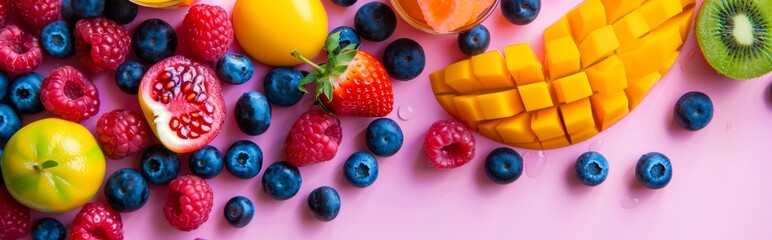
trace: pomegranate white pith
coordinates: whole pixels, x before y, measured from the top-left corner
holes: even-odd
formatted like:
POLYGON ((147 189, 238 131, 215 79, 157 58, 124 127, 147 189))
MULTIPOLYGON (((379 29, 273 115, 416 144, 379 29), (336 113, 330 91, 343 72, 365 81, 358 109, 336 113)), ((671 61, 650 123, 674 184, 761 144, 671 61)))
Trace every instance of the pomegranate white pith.
POLYGON ((164 146, 175 152, 182 153, 194 151, 206 145, 216 137, 220 130, 224 121, 225 113, 224 104, 219 81, 216 77, 214 70, 210 67, 181 56, 173 56, 159 62, 148 70, 140 85, 139 98, 142 110, 153 131, 164 146))

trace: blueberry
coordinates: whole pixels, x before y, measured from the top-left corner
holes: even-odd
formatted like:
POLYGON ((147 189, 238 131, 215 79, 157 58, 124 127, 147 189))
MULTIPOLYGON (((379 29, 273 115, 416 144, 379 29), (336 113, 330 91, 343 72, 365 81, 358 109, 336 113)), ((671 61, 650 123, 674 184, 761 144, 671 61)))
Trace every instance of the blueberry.
POLYGON ((714 110, 711 100, 705 93, 692 91, 685 94, 679 98, 674 108, 674 117, 677 123, 686 130, 693 131, 700 130, 709 124, 712 119, 714 110))
POLYGON ((394 120, 387 118, 380 118, 371 122, 366 129, 365 138, 367 147, 374 155, 384 157, 392 156, 400 150, 404 139, 403 133, 399 125, 394 120))
POLYGON ((575 171, 579 181, 588 186, 595 186, 600 184, 607 178, 609 170, 609 166, 607 161, 605 157, 599 153, 593 151, 589 151, 584 153, 578 157, 575 166, 575 171))
POLYGON ((665 187, 670 182, 672 175, 672 166, 670 160, 666 156, 661 153, 655 152, 651 152, 641 156, 636 165, 636 178, 646 187, 652 189, 659 189, 665 187))
POLYGON ((340 197, 337 191, 333 188, 326 186, 322 186, 314 190, 309 194, 307 202, 309 207, 313 213, 314 217, 321 221, 327 222, 335 219, 339 212, 341 207, 341 202, 340 197))
POLYGON ((489 46, 490 42, 490 33, 487 28, 483 25, 477 25, 471 29, 463 32, 458 35, 458 46, 461 51, 466 55, 471 56, 475 55, 480 54, 486 51, 489 46))
POLYGON ((120 212, 132 212, 142 207, 146 202, 149 196, 149 188, 147 183, 141 174, 132 169, 124 168, 113 173, 108 179, 105 185, 104 193, 107 201, 112 208, 120 212))
POLYGON ((251 60, 247 57, 243 55, 239 54, 231 53, 227 53, 218 60, 216 64, 216 70, 217 74, 221 81, 231 84, 237 85, 245 83, 251 78, 254 72, 254 68, 251 60))
POLYGON ((116 83, 120 90, 127 94, 136 95, 141 81, 144 75, 148 68, 142 63, 138 61, 132 60, 127 60, 118 67, 116 71, 114 76, 116 83))
POLYGON ((366 40, 374 42, 380 42, 385 40, 392 35, 396 28, 397 23, 395 14, 391 8, 382 2, 371 2, 362 6, 355 14, 354 26, 358 34, 366 40))
POLYGON ((378 176, 379 169, 377 161, 373 155, 369 153, 360 151, 353 154, 347 159, 344 165, 344 175, 349 182, 356 187, 362 188, 367 187, 374 183, 378 176))
POLYGON ((72 9, 73 9, 76 15, 82 18, 98 17, 102 15, 104 11, 105 7, 105 0, 71 0, 72 9))
POLYGON ((361 41, 359 36, 353 28, 346 26, 341 26, 334 29, 330 32, 330 35, 339 32, 340 34, 339 44, 341 49, 351 44, 352 44, 358 48, 361 44, 361 41))
POLYGON ((79 19, 80 21, 81 17, 77 16, 74 11, 72 7, 72 1, 74 0, 62 0, 61 5, 61 14, 63 18, 66 21, 72 24, 75 24, 79 19))
POLYGON ((59 221, 52 218, 46 217, 37 221, 33 227, 31 231, 31 236, 33 240, 64 240, 67 236, 66 231, 67 231, 63 224, 59 221))
POLYGON ((74 37, 67 22, 63 21, 56 21, 49 24, 42 29, 40 41, 45 51, 50 55, 56 58, 66 58, 74 55, 74 37))
POLYGON ((239 140, 230 146, 225 155, 225 168, 234 176, 241 179, 250 179, 257 175, 262 168, 263 158, 262 152, 258 145, 249 140, 239 140))
POLYGON ((146 149, 143 154, 141 160, 141 170, 142 174, 150 184, 163 185, 169 184, 173 180, 177 178, 179 174, 179 156, 175 153, 169 150, 162 145, 158 144, 154 144, 146 149))
POLYGON ((10 105, 20 113, 27 114, 33 114, 41 112, 44 108, 40 99, 41 87, 43 76, 33 72, 17 76, 10 86, 9 91, 10 105))
POLYGON ((213 178, 218 175, 221 171, 223 167, 223 156, 219 150, 211 145, 208 145, 204 147, 191 153, 188 164, 191 173, 195 175, 204 179, 209 179, 213 178))
POLYGON ((18 114, 11 109, 8 105, 0 103, 0 144, 5 144, 21 127, 21 120, 18 114))
POLYGON ((138 13, 138 5, 128 0, 105 0, 104 7, 104 14, 105 18, 112 20, 117 23, 121 25, 131 23, 136 17, 138 13))
POLYGON ((168 23, 160 19, 154 18, 143 21, 134 32, 132 36, 132 49, 140 60, 149 63, 155 63, 165 58, 172 56, 176 50, 177 46, 177 36, 173 28, 168 23))
POLYGON ((294 105, 300 101, 304 94, 303 92, 298 89, 299 85, 304 76, 301 72, 296 69, 287 67, 281 68, 274 68, 267 73, 263 82, 265 95, 269 102, 277 106, 286 107, 294 105))
POLYGON ((1 71, 0 72, 0 101, 4 100, 4 99, 7 94, 9 85, 9 81, 8 76, 5 72, 1 71))
POLYGON ((343 7, 347 7, 351 6, 357 2, 357 0, 331 0, 333 4, 343 7))
POLYGON ((253 217, 255 209, 253 204, 248 198, 241 196, 237 196, 232 198, 227 202, 223 212, 225 218, 230 225, 237 228, 241 228, 249 224, 253 217))
POLYGON ((495 183, 500 184, 508 184, 514 182, 522 175, 523 169, 523 160, 520 154, 511 148, 501 147, 490 152, 486 158, 485 163, 485 172, 489 179, 495 183))
POLYGON ((243 94, 237 101, 234 113, 236 121, 240 130, 248 135, 255 136, 262 134, 270 127, 271 121, 271 108, 265 96, 256 91, 251 91, 243 94))
POLYGON ((383 55, 383 65, 390 77, 397 80, 403 80, 405 81, 414 79, 424 70, 425 64, 425 56, 424 51, 420 44, 411 39, 406 38, 402 38, 394 41, 387 46, 383 55))
POLYGON ((504 16, 508 21, 514 24, 519 25, 525 25, 533 21, 539 15, 541 2, 540 0, 501 0, 501 9, 504 16))
POLYGON ((277 200, 286 200, 295 196, 301 187, 302 179, 299 169, 293 165, 285 161, 280 161, 272 164, 267 168, 263 176, 262 181, 264 192, 269 196, 277 200))

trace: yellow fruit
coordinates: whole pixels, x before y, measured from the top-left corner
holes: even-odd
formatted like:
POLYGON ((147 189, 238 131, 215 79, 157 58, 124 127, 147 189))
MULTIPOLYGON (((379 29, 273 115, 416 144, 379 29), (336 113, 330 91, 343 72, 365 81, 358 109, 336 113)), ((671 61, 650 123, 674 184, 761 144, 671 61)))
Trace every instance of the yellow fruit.
POLYGON ((102 152, 92 134, 83 126, 72 122, 55 118, 48 118, 31 123, 20 129, 9 141, 6 146, 1 161, 3 178, 10 193, 16 200, 30 208, 42 212, 66 212, 82 206, 90 200, 99 189, 105 174, 105 160, 102 152))
POLYGON ((516 147, 534 149, 551 149, 575 144, 593 137, 622 119, 639 104, 656 83, 674 64, 689 33, 695 6, 695 0, 586 0, 544 31, 544 58, 540 61, 528 44, 516 44, 505 47, 502 55, 497 49, 449 65, 443 69, 430 74, 431 86, 438 102, 452 116, 460 119, 472 129, 495 141, 516 147))
POLYGON ((314 58, 321 50, 328 35, 328 18, 321 0, 237 0, 233 10, 233 23, 236 39, 244 51, 253 58, 262 63, 275 66, 293 66, 302 63, 299 59, 291 56, 290 52, 297 48, 301 55, 309 59, 314 58))

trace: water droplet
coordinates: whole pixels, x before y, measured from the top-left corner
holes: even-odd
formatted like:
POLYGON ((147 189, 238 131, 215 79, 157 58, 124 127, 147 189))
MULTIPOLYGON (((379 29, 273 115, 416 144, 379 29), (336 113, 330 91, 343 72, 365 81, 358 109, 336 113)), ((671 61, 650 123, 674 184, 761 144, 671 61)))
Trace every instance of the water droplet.
POLYGON ((632 209, 638 206, 640 202, 641 201, 637 198, 626 198, 621 201, 621 206, 626 209, 632 209))
POLYGON ((546 163, 546 159, 547 155, 544 151, 538 151, 535 155, 531 152, 527 152, 523 154, 525 169, 526 174, 528 177, 535 178, 539 176, 544 168, 546 163))
POLYGON ((399 107, 398 111, 398 115, 401 120, 406 120, 404 121, 410 120, 413 116, 413 108, 409 105, 403 105, 399 107))
POLYGON ((599 140, 594 142, 588 147, 588 151, 593 151, 597 152, 602 148, 604 144, 603 140, 599 140))
POLYGON ((726 132, 729 132, 731 130, 732 126, 731 122, 726 122, 725 129, 726 132))

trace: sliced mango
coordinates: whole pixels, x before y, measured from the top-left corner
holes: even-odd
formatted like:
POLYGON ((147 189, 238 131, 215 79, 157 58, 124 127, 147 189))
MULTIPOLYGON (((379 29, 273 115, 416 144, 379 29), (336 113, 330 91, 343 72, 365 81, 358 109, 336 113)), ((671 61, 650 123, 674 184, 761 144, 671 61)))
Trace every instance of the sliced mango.
POLYGON ((497 119, 495 120, 487 121, 482 123, 477 126, 480 134, 488 138, 497 142, 502 142, 503 140, 499 134, 497 128, 499 124, 502 120, 501 119, 497 119))
POLYGON ((556 22, 550 26, 545 29, 544 34, 544 39, 545 43, 550 40, 556 39, 564 37, 572 37, 571 27, 569 21, 567 15, 562 17, 556 22))
POLYGON ((658 72, 654 72, 647 76, 637 79, 628 82, 628 87, 624 90, 627 96, 629 101, 629 110, 632 111, 643 99, 655 84, 661 79, 662 75, 658 72))
POLYGON ((641 37, 647 33, 652 29, 648 24, 643 16, 638 12, 634 11, 624 17, 612 25, 618 41, 620 43, 620 47, 624 47, 624 46, 633 42, 641 37))
POLYGON ((565 135, 561 118, 556 107, 548 108, 536 111, 532 116, 531 123, 531 128, 537 136, 539 140, 545 140, 554 138, 565 135))
POLYGON ((663 75, 667 73, 675 63, 676 62, 679 55, 680 55, 680 51, 675 51, 673 54, 664 61, 661 63, 659 71, 660 74, 663 75))
POLYGON ((583 69, 613 54, 615 50, 619 47, 619 44, 613 29, 609 24, 593 31, 579 44, 578 48, 581 53, 580 55, 581 65, 583 69))
POLYGON ((588 0, 571 10, 568 14, 568 18, 572 31, 572 36, 576 43, 580 43, 591 32, 607 24, 605 10, 603 5, 600 0, 588 0))
POLYGON ((639 78, 659 70, 662 62, 666 60, 681 46, 683 42, 680 37, 679 28, 666 28, 661 31, 652 32, 641 39, 630 45, 622 47, 618 50, 620 58, 625 66, 627 78, 639 78))
POLYGON ((542 69, 542 64, 537 58, 531 47, 526 43, 510 45, 504 49, 506 60, 506 65, 509 72, 518 86, 544 81, 545 78, 542 69))
POLYGON ((574 133, 571 133, 569 137, 570 141, 574 144, 581 142, 594 136, 598 134, 600 132, 595 128, 592 128, 582 131, 574 133))
POLYGON ((618 20, 638 7, 646 0, 601 0, 601 1, 605 7, 605 11, 607 23, 614 23, 618 20))
POLYGON ((454 117, 458 117, 458 111, 455 106, 453 99, 455 95, 447 94, 445 95, 435 95, 435 97, 438 102, 443 109, 450 115, 454 117))
POLYGON ((627 86, 626 74, 624 64, 617 55, 613 55, 586 69, 586 73, 590 83, 593 92, 602 93, 614 92, 617 91, 624 90, 627 86))
POLYGON ((589 97, 593 94, 589 81, 585 72, 580 72, 575 74, 559 79, 553 81, 552 84, 554 88, 558 102, 563 103, 570 103, 582 99, 589 97))
POLYGON ((521 86, 519 88, 521 98, 526 111, 533 111, 546 108, 553 106, 553 102, 547 82, 538 82, 530 84, 521 86))
POLYGON ((607 93, 601 93, 595 94, 590 98, 595 119, 597 125, 601 131, 606 129, 621 119, 629 113, 628 99, 624 91, 617 91, 619 92, 607 93))
POLYGON ((461 61, 457 62, 446 67, 444 75, 446 84, 455 90, 460 93, 469 93, 477 91, 483 89, 483 85, 479 81, 473 73, 471 66, 471 61, 468 59, 461 61))
POLYGON ((536 141, 537 137, 535 133, 531 129, 531 114, 526 112, 527 113, 522 113, 512 117, 501 120, 499 124, 496 127, 504 143, 530 143, 536 141))
POLYGON ((550 149, 563 147, 571 145, 571 143, 567 137, 565 136, 560 136, 552 139, 542 140, 541 143, 543 149, 550 149))
POLYGON ((587 98, 571 103, 560 106, 560 110, 566 132, 571 134, 584 131, 591 128, 595 129, 596 127, 591 104, 590 99, 587 98))
POLYGON ((524 111, 524 108, 520 94, 517 89, 512 89, 506 91, 477 95, 477 102, 480 107, 480 112, 485 120, 496 119, 510 117, 524 111))
POLYGON ((550 74, 550 79, 556 79, 578 72, 581 67, 579 49, 570 37, 565 37, 552 40, 546 43, 545 48, 545 61, 550 74))
POLYGON ((432 72, 429 76, 430 81, 432 89, 435 95, 436 94, 447 94, 456 93, 456 91, 451 87, 445 83, 445 80, 444 75, 445 71, 443 70, 432 72))
POLYGON ((511 144, 512 146, 520 148, 533 149, 543 149, 540 142, 536 141, 538 142, 520 143, 515 143, 511 144))
POLYGON ((464 121, 480 121, 484 119, 482 112, 480 109, 480 105, 478 104, 476 95, 467 95, 463 96, 453 96, 453 102, 457 110, 458 117, 464 121))
POLYGON ((655 28, 669 19, 675 16, 682 11, 683 8, 680 1, 672 0, 651 0, 641 5, 640 8, 636 9, 646 20, 648 27, 655 28))
POLYGON ((485 89, 495 89, 510 88, 515 86, 514 82, 512 81, 511 76, 507 69, 504 58, 500 52, 495 50, 476 55, 470 58, 473 72, 485 89))

